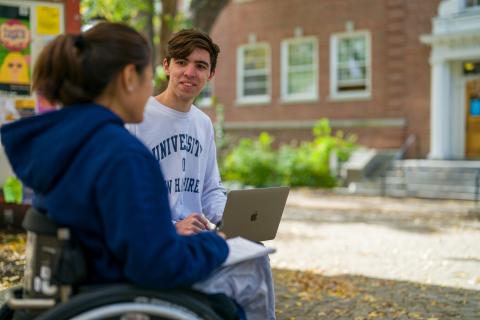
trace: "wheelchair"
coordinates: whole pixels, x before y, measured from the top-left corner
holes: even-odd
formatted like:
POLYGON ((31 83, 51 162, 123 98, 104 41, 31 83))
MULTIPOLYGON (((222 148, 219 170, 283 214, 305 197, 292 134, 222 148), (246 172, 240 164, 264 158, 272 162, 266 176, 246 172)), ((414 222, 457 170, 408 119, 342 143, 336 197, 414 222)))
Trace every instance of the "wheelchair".
POLYGON ((207 294, 188 288, 182 288, 163 290, 154 290, 141 288, 131 284, 114 284, 87 286, 80 285, 86 274, 85 257, 78 242, 71 238, 69 229, 58 226, 42 212, 35 208, 29 208, 22 225, 27 230, 26 263, 23 286, 7 289, 5 303, 0 309, 0 320, 62 320, 66 319, 83 320, 104 319, 135 320, 164 319, 191 320, 201 319, 206 320, 245 319, 242 308, 224 294, 207 294))

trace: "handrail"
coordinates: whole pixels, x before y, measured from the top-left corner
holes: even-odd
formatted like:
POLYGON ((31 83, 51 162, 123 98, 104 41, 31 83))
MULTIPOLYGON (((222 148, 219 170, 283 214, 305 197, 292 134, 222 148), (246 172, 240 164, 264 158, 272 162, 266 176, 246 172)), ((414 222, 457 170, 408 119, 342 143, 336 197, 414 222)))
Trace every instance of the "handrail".
POLYGON ((410 134, 402 145, 400 149, 396 154, 395 156, 395 160, 397 160, 404 159, 407 152, 410 147, 415 143, 417 139, 415 134, 411 133, 413 134, 410 134))
POLYGON ((480 170, 477 170, 475 181, 475 203, 476 201, 477 205, 480 199, 480 170))
MULTIPOLYGON (((388 160, 388 164, 386 168, 390 167, 393 162, 393 161, 398 160, 404 159, 407 152, 410 147, 415 143, 417 139, 415 134, 411 133, 407 138, 402 145, 399 151, 397 151, 395 155, 392 159, 388 160)), ((387 194, 386 187, 387 189, 386 176, 386 171, 385 171, 380 174, 381 184, 380 188, 381 188, 380 192, 382 197, 386 196, 387 194)), ((404 170, 403 167, 402 170, 404 170)))

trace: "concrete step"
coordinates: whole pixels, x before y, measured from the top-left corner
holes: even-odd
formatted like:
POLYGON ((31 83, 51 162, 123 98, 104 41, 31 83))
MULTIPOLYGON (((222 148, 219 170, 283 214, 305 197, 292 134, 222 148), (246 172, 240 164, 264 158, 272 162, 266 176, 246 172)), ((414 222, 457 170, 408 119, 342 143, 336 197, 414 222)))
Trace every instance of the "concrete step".
POLYGON ((396 160, 391 162, 388 168, 381 176, 363 180, 349 186, 350 193, 366 195, 386 195, 396 197, 411 197, 445 199, 475 200, 480 186, 476 186, 480 181, 480 161, 441 161, 419 160, 396 160))
POLYGON ((467 173, 474 174, 480 171, 480 161, 445 161, 423 160, 396 160, 391 162, 391 168, 398 168, 407 171, 417 171, 415 170, 426 172, 446 172, 467 173))
POLYGON ((436 174, 431 174, 423 172, 419 172, 414 174, 406 173, 405 176, 387 174, 384 179, 388 183, 396 183, 401 182, 405 183, 422 184, 439 184, 471 186, 476 186, 477 177, 472 175, 464 174, 451 173, 438 175, 436 174))

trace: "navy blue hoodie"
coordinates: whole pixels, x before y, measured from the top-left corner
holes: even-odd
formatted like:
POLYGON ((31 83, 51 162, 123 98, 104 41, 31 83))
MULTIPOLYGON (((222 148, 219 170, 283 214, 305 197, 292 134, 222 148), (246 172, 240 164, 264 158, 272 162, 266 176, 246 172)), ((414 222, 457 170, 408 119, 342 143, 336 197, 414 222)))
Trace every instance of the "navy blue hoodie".
POLYGON ((167 288, 179 286, 187 286, 204 279, 227 258, 228 248, 225 241, 213 232, 206 232, 191 236, 178 236, 172 223, 164 179, 157 162, 145 146, 125 129, 123 121, 109 110, 99 105, 91 104, 72 106, 60 110, 6 124, 1 129, 1 139, 8 157, 15 172, 25 185, 32 188, 38 197, 38 204, 47 210, 49 216, 59 224, 70 228, 83 245, 87 254, 89 271, 87 283, 130 282, 141 286, 153 288, 167 288))

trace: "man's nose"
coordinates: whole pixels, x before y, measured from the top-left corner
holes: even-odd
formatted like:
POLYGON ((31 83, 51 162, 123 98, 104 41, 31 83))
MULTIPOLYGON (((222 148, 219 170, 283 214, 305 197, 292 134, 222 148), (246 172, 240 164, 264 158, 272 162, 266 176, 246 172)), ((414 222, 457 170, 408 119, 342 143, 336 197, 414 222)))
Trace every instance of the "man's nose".
POLYGON ((194 64, 188 64, 185 69, 184 72, 185 76, 191 77, 195 76, 195 72, 196 72, 194 64))

